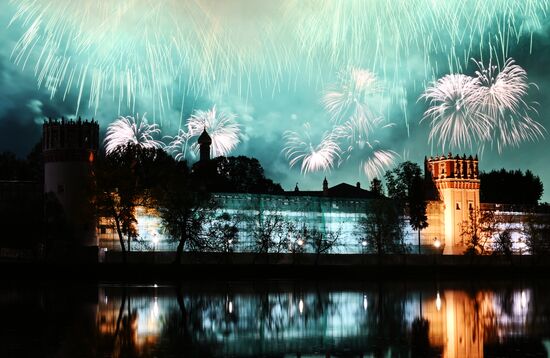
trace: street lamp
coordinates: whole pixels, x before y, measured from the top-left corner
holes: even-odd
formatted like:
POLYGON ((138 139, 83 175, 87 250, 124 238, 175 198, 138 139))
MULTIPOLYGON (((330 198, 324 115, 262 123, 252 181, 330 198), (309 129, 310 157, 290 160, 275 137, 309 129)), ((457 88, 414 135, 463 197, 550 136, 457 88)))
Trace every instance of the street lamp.
POLYGON ((436 236, 434 239, 433 246, 437 249, 439 249, 441 247, 441 243, 439 239, 436 236))

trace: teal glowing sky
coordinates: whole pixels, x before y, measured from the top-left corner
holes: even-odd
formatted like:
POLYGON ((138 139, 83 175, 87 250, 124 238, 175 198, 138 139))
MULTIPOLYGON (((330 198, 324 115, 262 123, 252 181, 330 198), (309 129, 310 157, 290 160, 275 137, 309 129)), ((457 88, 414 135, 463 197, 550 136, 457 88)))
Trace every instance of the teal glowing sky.
MULTIPOLYGON (((450 73, 473 75, 476 67, 472 59, 501 66, 507 58, 513 58, 526 72, 531 85, 525 98, 539 113, 532 118, 548 129, 550 75, 546 69, 550 51, 548 6, 544 0, 458 1, 409 0, 325 1, 282 0, 277 2, 199 0, 186 2, 171 0, 158 1, 132 0, 117 1, 20 0, 1 3, 0 64, 0 150, 12 150, 23 156, 39 138, 43 117, 95 117, 104 129, 117 117, 147 113, 148 120, 159 124, 163 135, 174 135, 179 128, 187 129, 187 119, 198 110, 216 109, 234 115, 239 128, 238 143, 229 154, 254 156, 260 159, 268 175, 289 190, 298 182, 301 189, 319 189, 325 174, 331 185, 343 182, 368 184, 369 178, 363 167, 377 151, 391 152, 395 163, 406 159, 421 163, 424 157, 450 151, 469 154, 481 153, 481 171, 495 168, 530 169, 541 177, 546 187, 550 188, 550 169, 547 164, 548 134, 535 141, 522 141, 518 147, 506 147, 499 154, 494 141, 486 140, 483 151, 477 146, 444 145, 429 141, 430 121, 419 122, 429 105, 419 98, 430 82, 450 73), (289 144, 288 131, 294 132, 315 148, 327 133, 332 133, 339 122, 323 100, 327 93, 344 88, 350 73, 355 70, 367 71, 377 77, 378 90, 365 96, 364 100, 377 124, 368 130, 368 136, 353 134, 353 145, 339 141, 340 150, 330 169, 301 173, 299 160, 291 169, 284 150, 289 144)), ((543 199, 550 202, 550 189, 543 199)))

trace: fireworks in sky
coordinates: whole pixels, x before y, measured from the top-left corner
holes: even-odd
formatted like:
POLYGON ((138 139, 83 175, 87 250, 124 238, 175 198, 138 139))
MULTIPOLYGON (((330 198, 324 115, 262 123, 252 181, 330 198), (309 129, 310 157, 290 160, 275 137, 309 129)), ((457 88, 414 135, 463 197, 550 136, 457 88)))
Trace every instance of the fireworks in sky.
POLYGON ((328 171, 333 168, 335 161, 339 158, 340 148, 333 133, 325 133, 319 143, 314 143, 310 135, 311 127, 309 123, 305 123, 301 132, 287 131, 284 134, 285 145, 283 152, 289 161, 290 168, 300 163, 301 173, 306 174, 311 172, 324 171, 328 171))
MULTIPOLYGON (((228 155, 238 145, 240 141, 239 137, 240 129, 239 125, 235 121, 236 115, 226 113, 222 111, 218 111, 214 105, 211 109, 206 111, 200 110, 195 111, 187 121, 188 135, 192 137, 199 136, 205 128, 212 140, 211 150, 213 157, 228 155)), ((199 149, 198 144, 196 142, 191 145, 196 153, 199 149)))
MULTIPOLYGON (((398 0, 390 1, 368 0, 284 0, 273 2, 259 2, 255 0, 238 0, 227 2, 207 0, 186 1, 172 0, 80 0, 10 0, 16 11, 9 26, 21 26, 23 33, 12 52, 12 59, 23 68, 30 67, 35 73, 39 86, 47 88, 53 96, 65 98, 71 93, 77 95, 77 113, 82 103, 97 110, 103 100, 110 99, 133 111, 137 97, 149 96, 154 102, 153 114, 162 114, 175 103, 182 100, 182 91, 200 94, 221 84, 235 89, 241 94, 248 94, 264 86, 275 92, 281 85, 287 72, 297 76, 307 69, 322 75, 324 67, 332 71, 359 65, 383 74, 396 87, 403 77, 413 77, 420 73, 428 80, 444 65, 454 72, 462 70, 473 51, 487 51, 504 58, 511 43, 541 28, 549 5, 547 0, 450 0, 444 1, 422 0, 398 0), (407 59, 413 56, 422 59, 423 66, 408 64, 407 59)), ((322 83, 322 77, 315 77, 314 82, 322 83)))
POLYGON ((508 59, 501 69, 491 63, 486 67, 478 60, 477 81, 474 82, 476 86, 474 90, 475 96, 475 110, 480 112, 480 115, 489 119, 491 123, 491 132, 496 136, 492 141, 500 153, 505 146, 517 146, 522 142, 530 140, 536 140, 543 137, 544 127, 530 116, 537 111, 524 100, 529 87, 526 71, 520 66, 516 64, 513 59, 508 59))
POLYGON ((366 177, 370 179, 382 177, 385 171, 390 169, 395 163, 399 156, 395 151, 385 147, 382 140, 375 138, 395 125, 392 123, 385 123, 384 119, 379 117, 367 131, 358 118, 353 116, 345 123, 334 128, 333 135, 340 144, 345 149, 340 159, 339 165, 343 165, 346 162, 354 159, 359 161, 359 168, 366 177))
POLYGON ((323 103, 325 108, 330 115, 332 120, 337 123, 353 118, 356 123, 360 123, 367 130, 377 119, 376 113, 369 101, 374 96, 381 92, 382 88, 375 74, 368 70, 359 68, 353 68, 340 74, 338 83, 330 86, 323 96, 323 103))
POLYGON ((462 74, 453 74, 447 75, 430 85, 420 97, 429 103, 429 107, 424 114, 424 119, 430 119, 431 129, 429 137, 430 142, 437 139, 438 144, 442 147, 477 149, 483 148, 486 142, 496 146, 499 153, 507 146, 517 146, 522 142, 529 140, 535 140, 543 137, 544 127, 531 117, 532 113, 536 113, 532 105, 528 104, 525 99, 529 85, 526 71, 509 58, 501 68, 490 63, 487 67, 480 61, 475 61, 478 68, 475 78, 462 74))
POLYGON ((137 118, 130 116, 120 117, 110 124, 107 129, 106 136, 104 143, 106 152, 108 154, 114 151, 117 147, 129 144, 134 144, 144 148, 163 148, 163 143, 153 138, 161 133, 157 124, 148 124, 145 114, 140 118, 137 114, 137 118))
POLYGON ((475 110, 476 94, 476 85, 477 79, 461 74, 451 74, 445 76, 429 86, 422 95, 420 99, 424 99, 431 105, 424 114, 424 119, 429 119, 431 126, 429 141, 437 140, 438 145, 445 149, 446 145, 453 148, 472 147, 472 143, 478 144, 489 139, 491 123, 487 117, 481 115, 475 110))
POLYGON ((165 148, 169 153, 173 155, 176 160, 180 161, 186 159, 188 154, 193 154, 193 151, 189 151, 190 141, 192 137, 191 133, 183 129, 179 129, 177 134, 174 136, 166 136, 169 141, 165 148))
POLYGON ((401 152, 415 152, 409 145, 432 145, 432 151, 449 149, 482 150, 489 148, 500 154, 504 149, 542 138, 546 130, 536 119, 537 112, 530 98, 532 88, 525 70, 508 57, 515 56, 524 67, 529 65, 516 55, 520 48, 527 55, 537 50, 537 37, 548 25, 549 0, 287 0, 269 1, 247 0, 218 1, 142 0, 10 0, 9 22, 11 61, 26 74, 32 74, 40 90, 46 90, 53 101, 61 98, 76 115, 117 115, 148 111, 152 125, 143 118, 121 117, 109 126, 105 143, 108 152, 121 143, 135 142, 159 147, 160 128, 171 133, 166 148, 179 160, 194 159, 198 150, 196 139, 205 128, 212 139, 212 156, 229 155, 243 141, 260 145, 243 145, 246 155, 262 157, 268 145, 278 145, 291 167, 299 168, 303 174, 353 167, 369 178, 379 177, 396 163, 401 152), (418 114, 424 112, 423 125, 415 131, 410 125, 419 125, 418 114), (407 140, 410 135, 421 136, 419 140, 407 140))

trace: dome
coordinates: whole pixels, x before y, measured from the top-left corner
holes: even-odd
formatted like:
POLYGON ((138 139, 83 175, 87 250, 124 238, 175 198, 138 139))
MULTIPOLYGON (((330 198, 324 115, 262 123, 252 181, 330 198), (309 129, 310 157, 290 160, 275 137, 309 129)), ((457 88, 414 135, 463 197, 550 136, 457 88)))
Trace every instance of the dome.
POLYGON ((208 134, 206 130, 206 128, 205 127, 201 135, 199 136, 198 140, 198 144, 202 145, 203 144, 210 145, 212 144, 212 140, 210 136, 208 134))

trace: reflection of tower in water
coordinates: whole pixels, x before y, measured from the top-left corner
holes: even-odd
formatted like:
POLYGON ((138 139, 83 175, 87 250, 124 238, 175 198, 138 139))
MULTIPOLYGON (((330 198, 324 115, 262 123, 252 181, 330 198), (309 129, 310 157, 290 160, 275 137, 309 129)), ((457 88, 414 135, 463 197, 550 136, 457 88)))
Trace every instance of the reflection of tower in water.
POLYGON ((424 313, 424 318, 428 319, 430 323, 429 339, 431 347, 441 347, 443 352, 442 356, 452 358, 457 357, 483 357, 484 331, 485 325, 483 321, 483 313, 481 308, 487 303, 492 304, 492 294, 487 294, 482 297, 482 302, 478 302, 477 297, 473 298, 465 292, 461 291, 450 291, 438 292, 434 298, 424 301, 422 309, 424 313))

